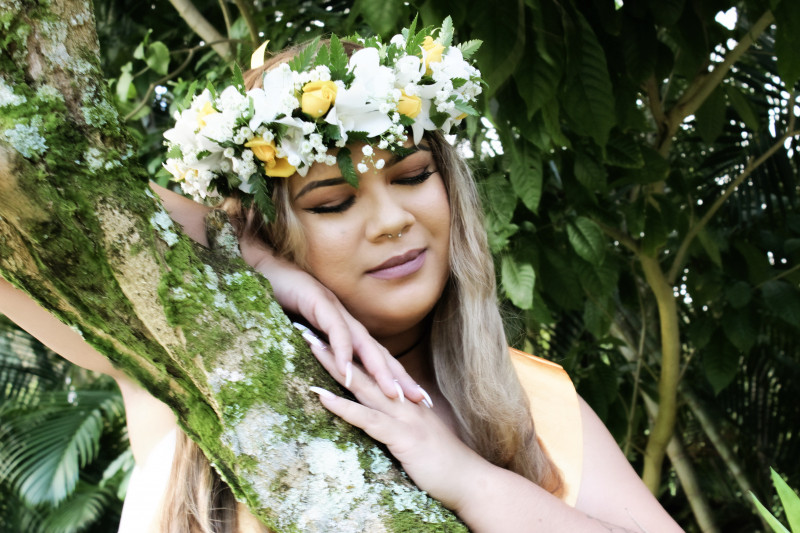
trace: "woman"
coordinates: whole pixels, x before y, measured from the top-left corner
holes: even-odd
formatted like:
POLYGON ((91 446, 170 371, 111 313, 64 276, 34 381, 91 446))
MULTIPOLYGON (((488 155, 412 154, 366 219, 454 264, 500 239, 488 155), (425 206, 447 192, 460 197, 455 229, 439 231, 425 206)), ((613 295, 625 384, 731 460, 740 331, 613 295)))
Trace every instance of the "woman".
MULTIPOLYGON (((679 529, 639 480, 598 418, 551 367, 516 356, 516 366, 528 382, 553 391, 554 397, 539 397, 529 409, 527 398, 538 391, 522 389, 508 353, 495 295, 494 276, 473 184, 465 166, 438 131, 459 119, 442 97, 437 104, 438 118, 410 88, 450 61, 449 37, 419 40, 423 51, 408 85, 393 102, 414 124, 403 124, 390 109, 390 124, 378 135, 353 135, 385 112, 378 107, 347 116, 346 99, 359 82, 372 83, 382 71, 364 57, 355 62, 353 83, 302 107, 306 117, 328 119, 333 108, 339 113, 328 122, 353 137, 333 148, 324 142, 309 150, 291 149, 309 134, 270 139, 255 127, 246 141, 254 153, 271 142, 270 151, 256 156, 269 171, 291 177, 272 183, 277 220, 266 227, 234 201, 228 207, 242 231, 241 247, 245 261, 269 274, 279 300, 328 334, 333 350, 309 332, 304 335, 324 367, 359 400, 358 404, 316 388, 323 406, 386 444, 416 483, 457 513, 473 531, 675 531, 679 529), (559 452, 570 445, 553 430, 535 433, 540 414, 572 421, 570 441, 582 443, 577 451, 559 452), (348 361, 350 337, 375 381, 348 361), (386 358, 367 336, 359 323, 396 358, 386 358), (264 241, 301 270, 272 257, 264 241)), ((192 485, 171 483, 162 525, 182 530, 212 522, 214 482, 193 445, 180 438, 173 479, 184 479, 191 472, 192 485), (195 524, 187 524, 187 509, 194 507, 195 524)), ((147 466, 160 440, 168 458, 174 418, 164 406, 121 376, 116 376, 125 397, 134 452, 147 466), (147 412, 148 431, 137 430, 137 413, 147 412), (153 412, 159 422, 153 430, 153 412)), ((59 352, 88 367, 115 374, 111 366, 56 321, 37 323, 29 317, 43 318, 26 297, 2 281, 4 312, 59 352)), ((246 150, 196 157, 192 172, 172 161, 177 174, 200 194, 203 174, 214 165, 230 175, 242 166, 244 180, 206 181, 225 193, 250 199, 246 150)), ((191 236, 204 243, 203 208, 164 193, 165 206, 191 236)), ((201 100, 190 120, 211 125, 226 118, 219 100, 207 106, 201 100)), ((219 517, 240 530, 259 529, 242 511, 219 517)), ((262 70, 275 73, 294 53, 275 57, 262 70)), ((290 120, 292 116, 275 112, 268 120, 290 120)), ((273 88, 286 81, 273 76, 267 85, 273 88)), ((301 80, 304 95, 309 84, 330 80, 301 80)), ((250 200, 263 210, 271 208, 257 198, 250 200)), ((249 80, 256 84, 262 79, 257 71, 249 80)), ((468 95, 456 103, 468 105, 468 95)))

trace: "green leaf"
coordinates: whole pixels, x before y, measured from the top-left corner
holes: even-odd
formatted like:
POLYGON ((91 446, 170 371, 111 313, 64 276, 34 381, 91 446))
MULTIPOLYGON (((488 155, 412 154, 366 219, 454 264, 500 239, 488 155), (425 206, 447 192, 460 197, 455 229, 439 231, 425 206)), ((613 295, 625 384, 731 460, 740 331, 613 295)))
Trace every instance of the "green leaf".
POLYGON ((502 256, 501 261, 501 279, 504 292, 514 305, 521 309, 531 309, 533 301, 533 292, 535 284, 535 273, 531 264, 527 263, 519 263, 511 256, 507 254, 502 256))
POLYGON ((734 309, 740 309, 750 302, 752 293, 752 289, 750 285, 743 281, 738 281, 725 290, 725 297, 734 309))
POLYGON ((773 530, 776 533, 790 533, 788 529, 776 519, 756 497, 751 491, 750 495, 761 515, 773 530))
POLYGON ((740 351, 746 355, 757 341, 758 332, 754 325, 754 321, 747 309, 741 311, 725 313, 724 317, 721 321, 723 331, 730 342, 740 351))
POLYGON ((704 370, 706 377, 713 388, 715 395, 720 393, 724 389, 732 382, 736 374, 740 368, 740 355, 718 331, 713 337, 713 340, 704 348, 702 356, 704 370))
POLYGON ((778 473, 773 469, 771 469, 771 476, 773 483, 780 498, 789 526, 793 533, 800 533, 800 497, 795 493, 778 473))
POLYGON ((800 291, 789 283, 782 280, 772 280, 764 283, 761 288, 762 294, 769 309, 778 317, 794 327, 797 327, 800 323, 800 291))
POLYGON ((190 107, 198 85, 198 80, 194 80, 189 87, 182 102, 181 103, 180 108, 183 109, 190 107))
POLYGON ((306 70, 311 65, 319 46, 320 37, 317 37, 312 41, 298 54, 292 60, 288 62, 289 67, 296 72, 301 72, 306 70))
POLYGON ((615 102, 604 50, 600 44, 593 30, 582 14, 577 13, 578 23, 577 31, 579 42, 578 62, 573 68, 564 98, 564 108, 578 131, 593 138, 601 148, 605 148, 609 134, 615 123, 615 102))
POLYGON ((798 51, 800 47, 800 13, 795 2, 783 0, 775 10, 775 22, 777 27, 775 35, 775 54, 777 58, 777 70, 782 80, 787 87, 793 87, 800 77, 800 55, 798 51))
POLYGON ((485 226, 487 233, 488 240, 491 253, 495 255, 504 250, 509 246, 509 239, 518 232, 519 228, 517 225, 500 219, 492 212, 488 212, 485 217, 485 226))
POLYGON ((596 223, 586 217, 580 216, 573 222, 567 224, 567 232, 569 241, 576 253, 582 258, 592 264, 599 265, 603 262, 605 256, 606 240, 602 231, 596 223))
POLYGON ((337 155, 337 163, 343 177, 347 183, 356 188, 358 188, 359 182, 352 159, 350 150, 347 147, 339 148, 337 155))
POLYGON ((721 88, 717 87, 708 97, 698 110, 695 117, 695 126, 703 141, 710 144, 713 143, 722 132, 725 124, 726 112, 725 94, 721 88))
POLYGON ((575 157, 574 170, 575 178, 587 189, 592 192, 599 191, 604 191, 606 188, 607 173, 605 167, 594 158, 581 152, 576 152, 575 157))
POLYGON ((135 97, 135 88, 132 84, 133 78, 132 73, 123 71, 117 81, 116 92, 118 98, 123 101, 128 101, 131 97, 135 97), (133 94, 131 94, 131 90, 133 87, 133 94))
POLYGON ((711 260, 712 260, 717 267, 722 268, 722 260, 719 247, 714 238, 710 235, 707 227, 704 227, 697 235, 699 241, 711 260))
POLYGON ((455 46, 461 51, 462 57, 466 59, 470 58, 481 47, 482 41, 478 39, 472 39, 455 46))
MULTIPOLYGON (((527 117, 530 121, 536 112, 549 102, 553 105, 558 105, 555 99, 563 72, 563 66, 560 61, 552 63, 545 61, 540 51, 532 48, 526 50, 525 55, 513 75, 518 93, 526 103, 527 117)), ((554 49, 550 53, 554 56, 562 57, 563 53, 561 49, 554 49)), ((543 46, 551 40, 537 42, 537 45, 543 46)))
POLYGON ((168 72, 170 57, 169 50, 163 42, 159 41, 155 41, 148 46, 147 51, 146 62, 149 67, 161 75, 166 75, 168 72))
POLYGON ((584 324, 586 328, 595 338, 599 339, 605 337, 610 327, 614 314, 614 307, 612 298, 604 298, 599 300, 587 299, 585 303, 583 318, 584 324))
POLYGON ((512 146, 512 162, 509 169, 510 181, 516 195, 531 212, 537 213, 542 194, 543 176, 542 163, 540 155, 536 152, 529 150, 522 151, 512 146))
POLYGON ((517 204, 517 198, 514 190, 511 184, 502 173, 497 172, 492 174, 481 183, 481 190, 485 199, 485 203, 489 211, 495 214, 496 218, 501 222, 506 224, 510 222, 517 204))
POLYGON ((267 223, 275 221, 276 211, 271 196, 271 188, 267 180, 274 179, 282 179, 280 178, 270 178, 265 176, 260 172, 255 172, 247 179, 253 194, 253 200, 256 205, 267 223))
POLYGON ((618 133, 610 135, 607 147, 605 161, 609 164, 617 167, 635 169, 642 168, 645 163, 643 154, 640 146, 631 136, 618 133))
POLYGON ((748 128, 754 132, 758 132, 760 128, 760 124, 757 115, 745 94, 738 87, 731 85, 725 85, 725 92, 733 108, 748 128))
POLYGON ((136 59, 143 60, 145 56, 144 53, 144 43, 139 43, 133 53, 133 57, 136 59))
POLYGON ((336 35, 332 35, 330 39, 330 44, 329 48, 330 54, 330 61, 331 75, 332 79, 342 79, 345 75, 347 70, 348 60, 346 52, 340 40, 336 35))
POLYGON ((353 6, 353 10, 361 14, 369 27, 377 34, 382 35, 389 34, 395 27, 397 21, 402 19, 404 6, 402 0, 384 0, 380 1, 368 0, 357 0, 353 6))
POLYGON ((34 505, 45 503, 57 504, 67 498, 73 491, 78 481, 80 467, 92 461, 97 455, 105 419, 113 412, 121 416, 122 410, 121 398, 115 393, 107 391, 79 391, 74 402, 70 403, 65 392, 58 392, 45 395, 35 409, 19 412, 8 419, 14 422, 6 426, 0 438, 0 476, 11 481, 26 501, 34 505))
POLYGON ((438 41, 446 48, 451 46, 454 32, 452 18, 448 15, 443 21, 438 36, 438 41))
POLYGON ((245 83, 243 78, 243 74, 238 64, 234 63, 232 68, 233 76, 233 84, 238 88, 243 91, 245 88, 245 83))

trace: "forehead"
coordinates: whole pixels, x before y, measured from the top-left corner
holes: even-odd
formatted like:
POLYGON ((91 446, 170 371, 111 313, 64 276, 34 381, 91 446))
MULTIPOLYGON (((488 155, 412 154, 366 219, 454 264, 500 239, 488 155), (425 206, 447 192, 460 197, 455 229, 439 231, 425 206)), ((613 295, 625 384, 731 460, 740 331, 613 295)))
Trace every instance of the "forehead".
MULTIPOLYGON (((293 198, 305 185, 315 181, 327 180, 341 178, 342 174, 338 164, 330 165, 323 163, 316 162, 309 169, 305 177, 295 173, 288 182, 290 192, 293 198)), ((371 158, 374 163, 383 158, 385 163, 384 170, 387 170, 402 159, 388 150, 383 150, 371 145, 361 142, 346 145, 355 167, 363 161, 367 166, 369 172, 382 172, 376 169, 373 164, 369 162, 362 151, 365 146, 371 146, 373 151, 371 158)), ((415 154, 431 154, 430 143, 423 139, 416 147, 410 138, 402 146, 416 150, 406 157, 416 156, 416 158, 425 156, 415 154)), ((340 149, 334 148, 328 151, 329 155, 337 156, 340 149)))

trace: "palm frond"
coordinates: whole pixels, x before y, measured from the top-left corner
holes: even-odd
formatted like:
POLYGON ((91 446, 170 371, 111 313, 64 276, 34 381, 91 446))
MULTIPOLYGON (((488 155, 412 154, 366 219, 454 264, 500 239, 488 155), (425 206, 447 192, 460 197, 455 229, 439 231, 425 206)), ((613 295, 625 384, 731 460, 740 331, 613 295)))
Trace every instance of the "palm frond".
POLYGON ((34 407, 26 406, 15 409, 3 408, 0 429, 0 477, 8 479, 24 500, 34 505, 45 503, 57 504, 66 498, 78 483, 80 468, 94 460, 99 450, 99 441, 106 423, 121 415, 123 409, 120 396, 113 391, 45 392, 40 402, 34 407))

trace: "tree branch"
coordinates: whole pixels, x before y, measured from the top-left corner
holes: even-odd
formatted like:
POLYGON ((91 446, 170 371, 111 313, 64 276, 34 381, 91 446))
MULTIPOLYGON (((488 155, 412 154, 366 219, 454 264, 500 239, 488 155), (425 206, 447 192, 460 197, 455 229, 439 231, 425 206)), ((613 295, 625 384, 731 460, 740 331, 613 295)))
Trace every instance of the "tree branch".
POLYGON ((223 36, 208 22, 190 0, 169 0, 189 27, 202 39, 208 43, 217 43, 211 46, 222 58, 228 61, 233 59, 230 47, 223 36))
MULTIPOLYGON (((681 394, 684 399, 710 441, 719 454, 741 491, 743 495, 756 492, 740 465, 733 452, 719 432, 716 424, 694 393, 686 387, 681 387, 681 394)), ((755 515, 761 519, 765 531, 769 531, 770 529, 760 513, 758 508, 752 498, 745 497, 753 509, 755 515)))
POLYGON ((243 0, 234 0, 246 24, 249 31, 253 49, 259 46, 259 37, 257 27, 250 11, 248 4, 243 0))
POLYGON ((696 112, 706 99, 723 80, 732 67, 753 44, 758 36, 765 31, 774 20, 774 14, 768 10, 753 24, 748 32, 726 56, 722 63, 718 64, 711 72, 697 77, 674 106, 666 114, 666 128, 665 135, 661 140, 657 149, 662 156, 666 156, 672 143, 672 139, 679 126, 686 117, 696 112))
POLYGON ((600 227, 600 229, 610 237, 622 244, 636 254, 639 254, 639 248, 635 241, 629 236, 621 231, 595 219, 591 219, 600 227))
POLYGON ((786 139, 800 134, 800 130, 793 131, 795 117, 792 113, 789 123, 789 130, 783 135, 765 152, 754 160, 750 160, 741 174, 729 184, 721 196, 717 199, 696 224, 692 225, 680 245, 667 277, 670 284, 674 284, 685 260, 690 245, 695 237, 704 229, 711 219, 726 201, 749 176, 778 150, 782 148, 786 139))

